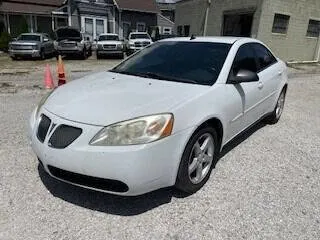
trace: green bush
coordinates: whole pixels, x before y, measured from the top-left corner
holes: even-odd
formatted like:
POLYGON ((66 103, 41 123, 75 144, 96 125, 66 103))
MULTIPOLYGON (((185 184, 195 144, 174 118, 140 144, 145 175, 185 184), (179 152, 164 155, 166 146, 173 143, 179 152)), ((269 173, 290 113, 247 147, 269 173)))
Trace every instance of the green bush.
POLYGON ((11 37, 9 33, 7 32, 2 32, 0 35, 0 50, 5 51, 5 53, 8 49, 8 45, 11 40, 11 37))

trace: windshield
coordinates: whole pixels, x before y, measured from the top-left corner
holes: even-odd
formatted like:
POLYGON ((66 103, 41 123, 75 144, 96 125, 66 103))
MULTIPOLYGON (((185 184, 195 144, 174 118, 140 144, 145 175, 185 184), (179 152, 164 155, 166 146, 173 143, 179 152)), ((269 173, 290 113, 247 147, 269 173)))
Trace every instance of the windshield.
POLYGON ((142 50, 117 66, 110 71, 119 73, 163 80, 191 83, 205 85, 213 85, 216 81, 222 68, 231 46, 231 44, 203 42, 194 42, 167 41, 156 43, 142 50))
POLYGON ((41 37, 38 35, 20 35, 18 38, 18 40, 29 41, 41 41, 41 37))
POLYGON ((147 34, 131 34, 130 37, 130 39, 150 39, 149 35, 147 34))
POLYGON ((103 35, 101 36, 100 36, 98 40, 101 41, 119 41, 119 37, 116 35, 103 35))

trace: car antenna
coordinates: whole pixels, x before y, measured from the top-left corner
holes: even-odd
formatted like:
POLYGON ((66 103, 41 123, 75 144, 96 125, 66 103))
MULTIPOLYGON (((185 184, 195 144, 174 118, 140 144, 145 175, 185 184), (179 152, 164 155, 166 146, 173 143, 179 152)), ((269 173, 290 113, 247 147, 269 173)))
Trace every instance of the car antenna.
POLYGON ((190 40, 192 40, 196 39, 196 37, 193 33, 190 38, 190 40))

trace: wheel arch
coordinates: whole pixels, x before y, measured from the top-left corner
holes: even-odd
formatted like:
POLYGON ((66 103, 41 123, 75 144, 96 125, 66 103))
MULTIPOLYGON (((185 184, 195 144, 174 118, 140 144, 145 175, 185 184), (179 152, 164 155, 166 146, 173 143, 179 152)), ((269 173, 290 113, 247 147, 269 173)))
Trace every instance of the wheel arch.
POLYGON ((175 174, 173 177, 173 184, 175 184, 177 180, 178 174, 178 173, 182 159, 183 154, 187 145, 194 134, 201 129, 209 126, 214 128, 216 130, 218 137, 219 151, 221 151, 223 142, 224 130, 224 126, 221 120, 217 117, 211 117, 201 121, 203 122, 196 126, 195 127, 185 143, 183 147, 183 149, 180 155, 180 158, 177 165, 175 174))

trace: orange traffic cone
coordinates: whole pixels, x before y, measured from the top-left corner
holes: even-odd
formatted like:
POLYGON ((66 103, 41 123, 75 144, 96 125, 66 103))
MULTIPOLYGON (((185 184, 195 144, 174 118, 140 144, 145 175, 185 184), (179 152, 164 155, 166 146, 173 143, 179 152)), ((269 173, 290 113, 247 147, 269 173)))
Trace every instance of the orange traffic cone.
POLYGON ((64 84, 66 84, 66 80, 64 66, 61 55, 59 55, 57 68, 58 78, 58 86, 60 86, 64 84))
POLYGON ((54 84, 50 68, 49 64, 47 64, 45 68, 45 73, 44 84, 46 89, 52 89, 54 88, 54 84))

